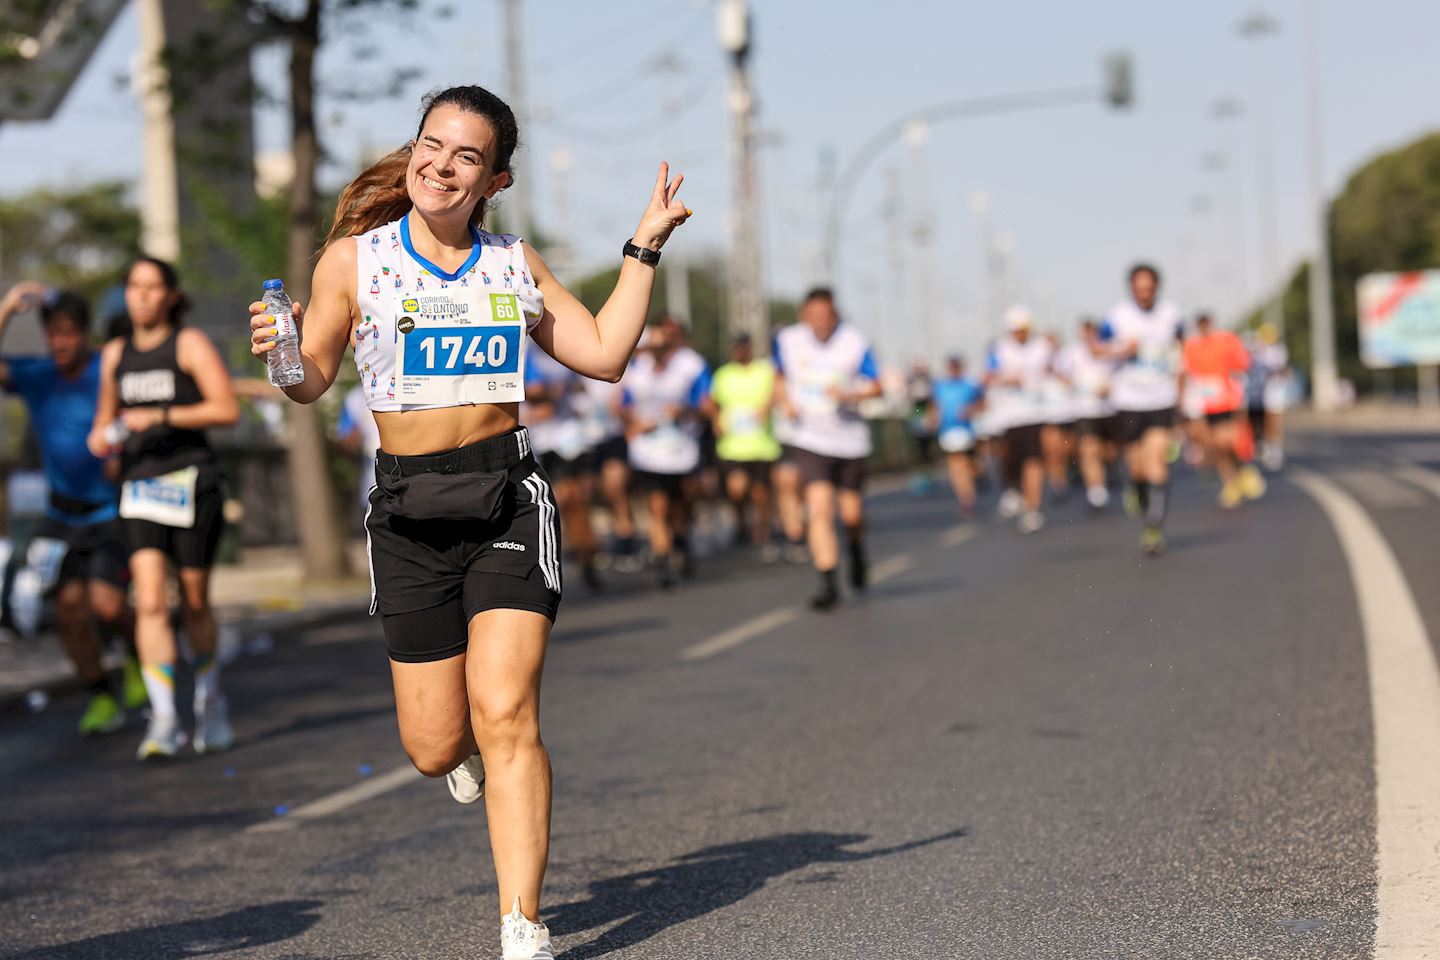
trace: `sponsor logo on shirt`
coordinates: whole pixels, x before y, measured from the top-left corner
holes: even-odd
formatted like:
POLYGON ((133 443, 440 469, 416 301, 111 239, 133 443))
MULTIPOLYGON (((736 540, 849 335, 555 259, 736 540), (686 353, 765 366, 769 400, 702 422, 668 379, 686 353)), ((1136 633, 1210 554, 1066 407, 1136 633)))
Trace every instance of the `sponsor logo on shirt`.
POLYGON ((173 370, 161 369, 160 370, 127 372, 120 379, 119 390, 122 401, 128 404, 139 404, 172 401, 175 397, 175 374, 173 370))
POLYGON ((524 552, 526 548, 524 544, 514 541, 497 541, 493 544, 493 548, 524 552))

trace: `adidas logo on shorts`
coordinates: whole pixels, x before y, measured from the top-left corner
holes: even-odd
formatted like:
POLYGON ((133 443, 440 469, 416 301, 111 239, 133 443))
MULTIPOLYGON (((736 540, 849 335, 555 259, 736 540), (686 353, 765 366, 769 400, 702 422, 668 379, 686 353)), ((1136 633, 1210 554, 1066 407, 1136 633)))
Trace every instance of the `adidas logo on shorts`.
POLYGON ((493 548, 524 552, 526 548, 524 544, 514 541, 497 541, 492 544, 493 548))

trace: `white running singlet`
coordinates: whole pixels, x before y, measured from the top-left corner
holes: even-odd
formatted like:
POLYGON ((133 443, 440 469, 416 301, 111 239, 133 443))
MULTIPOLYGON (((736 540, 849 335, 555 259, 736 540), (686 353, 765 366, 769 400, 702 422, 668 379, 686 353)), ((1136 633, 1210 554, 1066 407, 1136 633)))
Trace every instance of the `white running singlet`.
POLYGON ((781 330, 775 337, 773 359, 777 372, 783 376, 788 399, 796 410, 796 419, 778 431, 786 444, 831 458, 854 459, 868 457, 872 451, 869 425, 853 405, 840 404, 829 395, 832 388, 850 389, 863 380, 878 381, 878 373, 872 350, 866 336, 854 327, 844 323, 838 325, 827 341, 820 341, 807 324, 797 322, 781 330))
MULTIPOLYGON (((408 249, 403 218, 355 237, 357 249, 357 304, 362 318, 353 333, 354 358, 369 409, 380 412, 438 408, 486 401, 482 392, 474 400, 451 398, 417 402, 402 402, 396 366, 401 331, 397 325, 405 300, 440 293, 480 293, 479 300, 503 310, 512 303, 523 317, 524 333, 532 329, 544 313, 543 297, 529 274, 522 242, 517 236, 492 234, 476 230, 478 248, 460 270, 448 274, 408 249)), ((435 337, 426 351, 416 348, 412 355, 414 364, 428 359, 433 372, 455 382, 489 369, 508 369, 521 359, 524 342, 487 343, 473 336, 435 337)), ((515 375, 516 387, 523 395, 522 368, 515 375)))
POLYGON ((695 471, 700 463, 699 426, 691 416, 678 420, 671 415, 672 407, 687 413, 697 411, 709 391, 710 371, 702 356, 689 347, 681 347, 671 355, 663 369, 657 367, 654 354, 647 352, 636 355, 622 380, 624 404, 640 420, 654 424, 653 428, 630 438, 628 444, 629 462, 634 469, 651 473, 681 475, 695 471))
POLYGON ((1173 304, 1164 301, 1156 303, 1149 312, 1143 310, 1129 298, 1116 306, 1104 322, 1118 350, 1135 347, 1134 357, 1119 361, 1112 382, 1112 401, 1116 410, 1138 412, 1163 410, 1177 407, 1179 402, 1178 381, 1182 360, 1182 314, 1173 304))
POLYGON ((1011 336, 1006 336, 994 344, 987 365, 989 371, 1001 380, 1019 381, 1008 383, 998 382, 986 390, 987 406, 991 416, 990 429, 1000 432, 1016 427, 1045 423, 1047 418, 1044 389, 1051 363, 1053 351, 1051 345, 1043 338, 1032 334, 1024 344, 1011 336))

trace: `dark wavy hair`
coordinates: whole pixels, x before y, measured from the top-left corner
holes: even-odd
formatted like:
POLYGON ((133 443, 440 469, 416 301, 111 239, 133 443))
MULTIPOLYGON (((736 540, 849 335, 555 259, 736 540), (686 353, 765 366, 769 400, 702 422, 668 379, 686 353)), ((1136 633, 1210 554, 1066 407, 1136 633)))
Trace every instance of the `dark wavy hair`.
MULTIPOLYGON (((333 224, 325 240, 326 247, 338 239, 362 234, 403 216, 412 206, 404 177, 415 145, 413 140, 383 157, 355 178, 340 195, 333 224)), ((417 139, 432 111, 439 106, 453 106, 486 119, 494 130, 496 147, 493 173, 509 173, 513 184, 512 156, 518 144, 518 126, 514 113, 504 101, 483 87, 470 85, 452 87, 428 93, 423 99, 417 139)), ((481 198, 468 220, 477 227, 482 223, 487 204, 481 198)))

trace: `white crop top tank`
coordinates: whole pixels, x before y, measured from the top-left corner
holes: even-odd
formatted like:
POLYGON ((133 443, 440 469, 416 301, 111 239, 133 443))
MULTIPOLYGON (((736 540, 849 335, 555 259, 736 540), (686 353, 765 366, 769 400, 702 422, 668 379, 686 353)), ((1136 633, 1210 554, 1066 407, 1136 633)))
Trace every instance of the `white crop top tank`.
POLYGON ((355 362, 368 408, 380 412, 441 408, 468 404, 516 402, 524 397, 524 354, 527 335, 544 313, 543 296, 530 275, 521 240, 515 235, 487 233, 472 227, 475 245, 461 269, 449 274, 417 254, 409 241, 408 220, 403 218, 355 237, 357 248, 357 302, 361 316, 353 341, 355 362))

